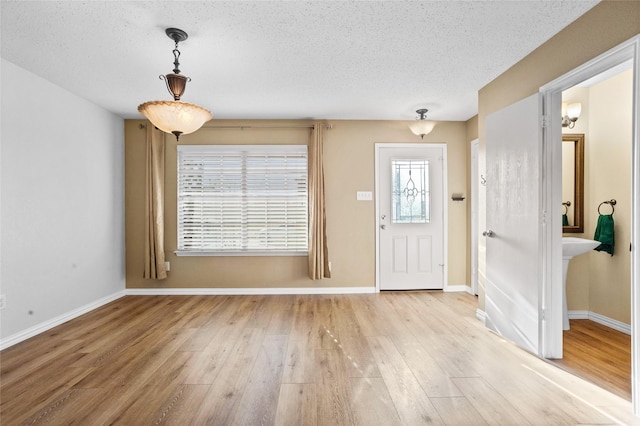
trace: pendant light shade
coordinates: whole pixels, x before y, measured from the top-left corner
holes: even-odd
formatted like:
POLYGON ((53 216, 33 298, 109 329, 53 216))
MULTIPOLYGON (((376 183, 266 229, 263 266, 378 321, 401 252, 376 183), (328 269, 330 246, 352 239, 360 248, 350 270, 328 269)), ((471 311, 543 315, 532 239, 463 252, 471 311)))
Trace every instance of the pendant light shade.
POLYGON ((419 115, 415 122, 411 123, 409 126, 410 130, 416 135, 423 137, 431 132, 435 126, 437 122, 426 120, 426 113, 429 111, 426 109, 420 109, 416 111, 419 115))
POLYGON ((212 114, 207 110, 197 105, 179 101, 151 101, 143 104, 139 105, 138 110, 153 123, 156 127, 164 132, 174 134, 178 139, 180 135, 192 133, 201 128, 204 123, 212 119, 212 114))
POLYGON ((164 132, 174 134, 177 141, 180 135, 193 133, 201 127, 204 123, 212 118, 211 112, 200 106, 180 101, 182 95, 190 78, 180 74, 179 63, 180 52, 178 48, 178 43, 187 39, 188 35, 184 31, 174 28, 168 28, 165 34, 175 41, 173 74, 161 75, 161 79, 165 80, 168 91, 173 97, 174 101, 149 101, 138 106, 138 111, 150 120, 153 125, 164 132))

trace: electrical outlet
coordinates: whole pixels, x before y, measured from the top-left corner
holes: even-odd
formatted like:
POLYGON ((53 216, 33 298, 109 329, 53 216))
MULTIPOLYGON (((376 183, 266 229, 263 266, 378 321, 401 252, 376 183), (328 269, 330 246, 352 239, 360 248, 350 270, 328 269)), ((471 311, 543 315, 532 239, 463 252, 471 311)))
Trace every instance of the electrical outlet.
POLYGON ((6 305, 6 299, 5 295, 0 295, 0 310, 4 309, 6 305))

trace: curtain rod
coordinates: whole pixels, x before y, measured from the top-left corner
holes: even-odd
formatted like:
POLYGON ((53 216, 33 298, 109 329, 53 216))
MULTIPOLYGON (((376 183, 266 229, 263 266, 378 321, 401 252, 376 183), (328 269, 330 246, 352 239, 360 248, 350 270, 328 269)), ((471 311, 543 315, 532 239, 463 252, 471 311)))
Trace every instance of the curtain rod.
MULTIPOLYGON (((294 125, 286 126, 268 126, 238 125, 233 126, 204 126, 200 129, 238 129, 242 130, 247 129, 284 129, 307 128, 315 128, 315 125, 306 125, 292 126, 294 125)), ((333 129, 333 124, 323 126, 326 129, 333 129)), ((146 124, 141 123, 139 126, 140 129, 146 128, 146 124)))
MULTIPOLYGON (((315 128, 315 125, 311 124, 312 125, 302 125, 276 126, 260 125, 256 126, 252 125, 246 125, 214 126, 203 126, 202 129, 241 129, 239 130, 248 129, 285 129, 308 128, 315 128)), ((328 129, 332 129, 334 125, 325 125, 324 128, 328 129)))

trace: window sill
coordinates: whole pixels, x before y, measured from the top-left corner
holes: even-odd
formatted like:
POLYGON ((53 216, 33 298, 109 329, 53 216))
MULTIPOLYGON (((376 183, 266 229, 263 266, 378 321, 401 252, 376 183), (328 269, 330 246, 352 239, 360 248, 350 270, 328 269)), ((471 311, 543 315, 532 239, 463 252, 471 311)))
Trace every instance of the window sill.
POLYGON ((308 256, 308 252, 271 251, 228 251, 224 252, 220 251, 192 250, 177 250, 173 252, 177 256, 200 257, 218 256, 227 257, 263 257, 268 256, 291 257, 295 257, 308 256))

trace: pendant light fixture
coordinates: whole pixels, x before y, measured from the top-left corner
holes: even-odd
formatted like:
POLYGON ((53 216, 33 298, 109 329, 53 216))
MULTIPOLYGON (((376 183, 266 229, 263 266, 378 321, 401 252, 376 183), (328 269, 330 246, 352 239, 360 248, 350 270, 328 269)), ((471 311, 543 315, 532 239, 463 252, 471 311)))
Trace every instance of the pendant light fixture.
POLYGON ((437 122, 426 120, 426 114, 428 111, 428 109, 419 109, 415 112, 419 115, 414 122, 409 125, 410 130, 416 135, 419 135, 423 139, 425 135, 430 133, 433 129, 437 122))
POLYGON ((160 79, 165 80, 168 91, 173 97, 174 101, 149 101, 138 106, 138 111, 150 120, 153 125, 164 132, 174 134, 179 141, 180 135, 192 133, 199 129, 204 123, 212 118, 211 112, 200 106, 180 101, 186 87, 186 83, 192 79, 180 74, 179 63, 180 52, 178 48, 178 43, 188 38, 187 32, 176 28, 169 28, 164 32, 176 43, 173 51, 174 59, 174 67, 173 72, 166 75, 160 75, 160 79))

